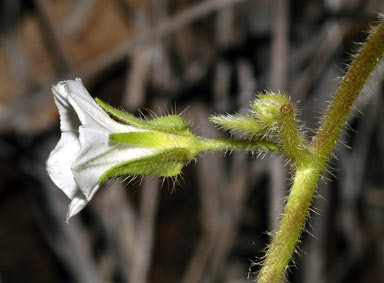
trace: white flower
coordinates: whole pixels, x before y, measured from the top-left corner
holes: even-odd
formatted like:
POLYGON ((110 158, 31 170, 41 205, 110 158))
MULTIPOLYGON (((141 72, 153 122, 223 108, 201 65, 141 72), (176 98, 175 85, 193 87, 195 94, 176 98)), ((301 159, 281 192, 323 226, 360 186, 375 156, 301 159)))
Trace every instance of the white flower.
POLYGON ((47 160, 47 173, 53 181, 71 200, 67 217, 67 221, 85 207, 98 189, 100 176, 112 167, 130 160, 155 154, 160 149, 148 148, 121 143, 110 142, 109 135, 114 133, 142 132, 146 130, 116 122, 93 100, 79 79, 61 82, 53 87, 54 98, 60 115, 61 138, 47 160))

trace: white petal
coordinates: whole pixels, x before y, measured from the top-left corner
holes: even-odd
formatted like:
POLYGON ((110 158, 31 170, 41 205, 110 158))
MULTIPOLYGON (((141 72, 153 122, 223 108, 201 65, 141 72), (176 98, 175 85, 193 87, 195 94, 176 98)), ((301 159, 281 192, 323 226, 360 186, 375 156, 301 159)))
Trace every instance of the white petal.
POLYGON ((71 168, 72 164, 76 157, 80 149, 80 143, 76 133, 70 132, 63 132, 59 141, 54 150, 51 152, 46 164, 48 174, 52 180, 69 198, 73 198, 73 196, 78 192, 78 187, 74 179, 73 174, 71 168))
POLYGON ((97 184, 93 190, 94 193, 92 194, 87 198, 84 195, 81 191, 78 191, 76 195, 73 197, 71 203, 69 204, 68 213, 67 211, 66 221, 68 222, 70 219, 81 211, 93 197, 94 194, 99 188, 99 184, 97 184))
POLYGON ((54 89, 58 92, 58 91, 62 92, 62 95, 67 97, 68 101, 75 110, 83 126, 95 129, 102 131, 105 130, 111 132, 126 132, 136 130, 135 128, 130 126, 121 124, 111 119, 107 113, 99 106, 89 94, 82 83, 81 79, 75 79, 77 80, 72 80, 60 82, 54 89))
POLYGON ((88 201, 85 197, 81 192, 78 192, 73 198, 69 206, 66 218, 67 223, 70 219, 71 218, 78 213, 87 205, 88 201))
POLYGON ((59 83, 59 84, 53 87, 52 89, 54 96, 55 103, 58 109, 60 117, 60 127, 63 132, 69 131, 78 132, 78 128, 81 124, 77 114, 74 109, 70 104, 68 100, 68 95, 64 84, 59 83))
POLYGON ((150 155, 159 150, 140 148, 123 144, 110 143, 109 138, 110 133, 138 131, 145 131, 129 125, 121 124, 113 120, 91 97, 79 79, 57 83, 53 88, 54 99, 60 114, 60 126, 62 134, 59 142, 47 161, 47 171, 54 183, 72 200, 68 210, 67 220, 83 209, 99 187, 99 179, 102 174, 114 166, 132 159, 150 155))
POLYGON ((83 193, 88 199, 95 193, 95 187, 103 173, 115 166, 124 162, 137 158, 154 154, 159 150, 155 149, 141 148, 140 147, 114 143, 109 141, 109 134, 107 133, 84 127, 80 127, 80 136, 81 150, 72 167, 72 171, 76 182, 83 193))

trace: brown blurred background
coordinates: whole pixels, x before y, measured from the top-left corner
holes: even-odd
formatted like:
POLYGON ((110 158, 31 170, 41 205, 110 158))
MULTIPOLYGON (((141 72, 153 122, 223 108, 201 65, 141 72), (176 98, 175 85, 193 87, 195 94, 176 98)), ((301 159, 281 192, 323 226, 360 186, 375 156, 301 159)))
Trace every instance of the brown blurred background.
MULTIPOLYGON (((0 282, 77 282, 81 283, 118 282, 142 283, 147 282, 181 283, 247 282, 248 271, 257 272, 258 266, 252 265, 270 239, 265 232, 276 228, 289 182, 288 168, 283 159, 267 156, 261 160, 245 153, 207 154, 185 168, 175 187, 171 181, 163 185, 154 177, 129 184, 120 180, 107 182, 87 207, 67 225, 64 220, 69 200, 47 177, 44 162, 60 136, 57 112, 50 89, 57 81, 81 77, 92 95, 137 114, 139 110, 150 109, 159 114, 172 111, 183 112, 185 119, 194 121, 192 128, 196 134, 211 137, 224 137, 206 121, 209 114, 229 112, 245 113, 256 93, 267 89, 287 92, 302 111, 302 119, 308 128, 316 128, 322 110, 338 85, 336 78, 342 76, 350 57, 358 48, 357 42, 361 42, 384 8, 383 0, 271 0, 82 0, 0 0, 0 282)), ((339 145, 330 166, 331 170, 319 187, 307 233, 303 237, 295 263, 288 274, 289 282, 384 282, 384 130, 383 67, 378 68, 357 107, 363 114, 356 113, 350 120, 351 129, 341 138, 348 147, 339 145)))

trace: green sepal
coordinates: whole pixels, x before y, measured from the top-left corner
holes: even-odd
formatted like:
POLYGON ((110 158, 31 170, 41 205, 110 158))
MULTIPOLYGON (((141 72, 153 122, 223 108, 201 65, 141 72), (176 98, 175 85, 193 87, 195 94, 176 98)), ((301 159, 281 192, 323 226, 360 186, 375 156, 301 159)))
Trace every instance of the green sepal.
POLYGON ((123 111, 117 109, 111 106, 104 102, 100 99, 96 97, 95 100, 98 104, 101 107, 107 112, 118 119, 134 126, 140 127, 144 127, 146 126, 146 122, 138 118, 137 118, 133 115, 123 111))
POLYGON ((187 123, 178 115, 169 115, 153 119, 154 120, 145 120, 137 118, 133 115, 123 111, 117 109, 109 105, 98 98, 95 99, 99 106, 103 108, 107 112, 116 118, 133 126, 143 129, 153 130, 186 135, 190 133, 187 123))
POLYGON ((190 134, 187 123, 179 116, 177 115, 166 115, 168 116, 163 116, 155 119, 146 121, 147 123, 156 129, 172 133, 183 134, 190 134))
POLYGON ((121 143, 147 148, 167 149, 182 148, 189 153, 190 159, 194 158, 201 150, 201 145, 196 137, 192 135, 187 136, 181 135, 176 135, 171 133, 167 133, 155 131, 144 131, 142 132, 137 132, 115 133, 109 135, 109 139, 114 142, 121 143))
POLYGON ((188 158, 189 153, 185 149, 175 148, 173 149, 161 151, 152 155, 131 160, 127 162, 117 165, 113 167, 107 171, 99 178, 99 182, 102 182, 107 179, 117 177, 129 175, 133 176, 138 175, 151 175, 167 177, 175 176, 180 174, 182 168, 189 159, 188 158))
POLYGON ((109 138, 110 140, 115 142, 133 145, 149 148, 162 148, 164 142, 162 141, 166 140, 166 134, 165 134, 161 132, 146 131, 144 132, 132 132, 120 133, 110 134, 109 138))
POLYGON ((221 128, 229 131, 233 134, 237 134, 242 135, 253 137, 258 136, 262 136, 265 132, 265 127, 260 121, 253 117, 249 116, 237 115, 232 115, 229 114, 225 115, 212 116, 208 119, 221 128))

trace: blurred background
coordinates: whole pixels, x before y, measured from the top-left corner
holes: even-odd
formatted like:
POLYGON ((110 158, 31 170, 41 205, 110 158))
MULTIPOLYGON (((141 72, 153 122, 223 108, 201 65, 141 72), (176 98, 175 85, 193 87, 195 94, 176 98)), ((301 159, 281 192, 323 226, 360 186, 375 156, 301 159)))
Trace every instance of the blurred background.
MULTIPOLYGON (((282 90, 290 95, 302 112, 301 118, 306 127, 314 130, 347 65, 370 28, 384 11, 384 2, 380 0, 203 0, 34 0, 0 0, 0 282, 90 282, 173 283, 248 282, 248 273, 251 279, 259 268, 255 263, 270 239, 266 232, 275 229, 287 194, 290 175, 283 159, 269 156, 259 159, 246 153, 206 154, 186 167, 177 184, 151 177, 132 183, 120 180, 106 182, 88 206, 67 225, 65 217, 69 201, 47 176, 44 163, 60 136, 58 114, 49 88, 58 81, 80 77, 92 95, 134 113, 153 111, 158 114, 175 111, 191 122, 194 133, 208 137, 225 137, 208 123, 207 116, 216 113, 247 113, 250 101, 262 90, 282 90)), ((384 125, 383 68, 379 67, 358 103, 358 110, 349 121, 350 129, 341 137, 345 146, 339 145, 329 171, 319 186, 307 230, 288 275, 289 282, 384 282, 384 125)))

